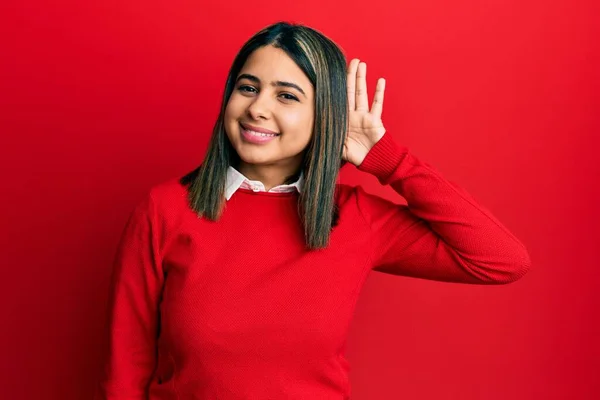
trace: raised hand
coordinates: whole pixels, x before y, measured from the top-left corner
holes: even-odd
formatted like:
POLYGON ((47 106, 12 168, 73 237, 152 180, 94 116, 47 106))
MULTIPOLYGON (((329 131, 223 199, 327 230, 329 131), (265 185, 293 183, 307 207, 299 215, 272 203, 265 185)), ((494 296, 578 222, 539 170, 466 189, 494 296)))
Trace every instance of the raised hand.
POLYGON ((366 79, 366 63, 362 62, 358 59, 352 59, 348 66, 347 83, 349 119, 348 124, 348 129, 344 145, 342 158, 356 166, 360 165, 371 148, 379 141, 386 131, 383 125, 381 118, 384 97, 385 83, 384 79, 380 78, 377 83, 372 105, 370 111, 369 109, 366 79))

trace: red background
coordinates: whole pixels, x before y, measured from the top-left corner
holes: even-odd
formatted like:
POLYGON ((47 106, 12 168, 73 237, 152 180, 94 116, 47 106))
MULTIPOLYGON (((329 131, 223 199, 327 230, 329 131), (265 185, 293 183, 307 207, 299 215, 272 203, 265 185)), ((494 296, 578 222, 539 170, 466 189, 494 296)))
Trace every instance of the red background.
MULTIPOLYGON (((4 399, 89 399, 101 365, 106 302, 112 257, 129 212, 153 184, 187 172, 201 162, 217 112, 228 68, 239 47, 253 32, 281 18, 307 24, 324 32, 343 47, 348 57, 368 61, 371 95, 378 76, 388 79, 383 119, 389 133, 474 195, 528 246, 534 267, 522 280, 508 286, 488 287, 446 284, 372 273, 361 296, 349 340, 353 399, 593 399, 600 394, 600 336, 598 283, 599 163, 599 3, 567 0, 367 1, 244 2, 134 1, 83 2, 74 0, 48 3, 40 1, 9 1, 0 6, 0 133, 2 290, 0 344, 0 396, 4 399)), ((345 167, 341 179, 396 200, 394 193, 353 168, 345 167)))

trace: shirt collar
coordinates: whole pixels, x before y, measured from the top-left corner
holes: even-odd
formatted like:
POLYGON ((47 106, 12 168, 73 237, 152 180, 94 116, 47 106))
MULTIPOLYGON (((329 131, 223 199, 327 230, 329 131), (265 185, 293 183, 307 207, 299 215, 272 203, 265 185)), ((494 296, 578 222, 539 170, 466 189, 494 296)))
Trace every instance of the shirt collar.
MULTIPOLYGON (((238 189, 242 188, 246 188, 258 191, 266 191, 263 183, 256 180, 251 180, 246 177, 240 172, 232 166, 229 166, 227 171, 225 193, 226 200, 229 200, 238 189)), ((296 191, 301 192, 304 181, 304 176, 302 171, 298 180, 291 184, 287 184, 279 185, 270 189, 269 192, 291 192, 296 191)))

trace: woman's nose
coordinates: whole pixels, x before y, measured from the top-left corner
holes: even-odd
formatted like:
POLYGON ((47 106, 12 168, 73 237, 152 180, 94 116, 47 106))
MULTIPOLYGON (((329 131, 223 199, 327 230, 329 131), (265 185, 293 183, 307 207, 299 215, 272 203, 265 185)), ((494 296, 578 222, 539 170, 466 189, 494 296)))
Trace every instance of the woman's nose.
POLYGON ((250 104, 247 109, 249 116, 253 119, 268 119, 271 114, 271 106, 270 101, 267 95, 263 92, 256 96, 250 104))

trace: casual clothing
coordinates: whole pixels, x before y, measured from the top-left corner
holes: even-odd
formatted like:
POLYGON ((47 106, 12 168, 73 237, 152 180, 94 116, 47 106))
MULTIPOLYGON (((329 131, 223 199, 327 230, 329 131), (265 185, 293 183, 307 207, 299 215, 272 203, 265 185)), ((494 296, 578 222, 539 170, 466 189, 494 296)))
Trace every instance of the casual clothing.
POLYGON ((443 178, 438 172, 395 142, 388 132, 370 151, 358 169, 373 175, 404 197, 409 205, 400 205, 364 191, 361 187, 338 185, 339 222, 332 230, 329 248, 316 251, 306 251, 303 226, 297 212, 298 191, 263 192, 240 187, 233 192, 219 221, 213 222, 197 216, 188 205, 186 189, 176 179, 155 186, 134 211, 126 226, 116 258, 111 295, 111 335, 110 356, 98 398, 114 400, 243 400, 294 399, 337 400, 350 398, 349 365, 344 356, 347 332, 362 287, 371 269, 397 275, 453 282, 492 284, 510 283, 525 274, 530 264, 529 254, 521 242, 466 192, 443 178))
MULTIPOLYGON (((231 166, 227 169, 225 196, 228 201, 239 188, 254 190, 256 192, 261 191, 265 192, 267 191, 263 183, 259 181, 249 179, 233 167, 231 166)), ((286 192, 292 192, 296 191, 301 192, 304 180, 303 174, 301 172, 299 179, 291 184, 284 184, 273 187, 267 192, 275 192, 279 193, 286 192)))

